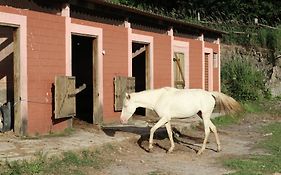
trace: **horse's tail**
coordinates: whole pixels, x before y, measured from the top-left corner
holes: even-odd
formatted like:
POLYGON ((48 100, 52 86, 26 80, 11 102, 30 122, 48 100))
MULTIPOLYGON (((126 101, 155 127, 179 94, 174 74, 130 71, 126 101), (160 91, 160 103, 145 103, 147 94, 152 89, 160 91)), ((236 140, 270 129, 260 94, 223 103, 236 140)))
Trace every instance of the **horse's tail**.
POLYGON ((231 113, 238 112, 243 110, 240 104, 233 98, 223 93, 214 91, 215 92, 210 92, 215 99, 217 107, 218 107, 219 111, 220 112, 231 113))

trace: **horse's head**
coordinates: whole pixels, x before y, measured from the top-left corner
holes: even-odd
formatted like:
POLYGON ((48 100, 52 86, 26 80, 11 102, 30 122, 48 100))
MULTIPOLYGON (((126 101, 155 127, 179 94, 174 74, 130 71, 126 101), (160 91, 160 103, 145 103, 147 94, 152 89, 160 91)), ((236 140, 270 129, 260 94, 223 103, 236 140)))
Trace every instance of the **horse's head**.
POLYGON ((121 112, 120 120, 122 124, 126 124, 127 123, 129 118, 133 115, 136 109, 136 106, 131 97, 131 95, 126 93, 123 103, 122 114, 121 112))

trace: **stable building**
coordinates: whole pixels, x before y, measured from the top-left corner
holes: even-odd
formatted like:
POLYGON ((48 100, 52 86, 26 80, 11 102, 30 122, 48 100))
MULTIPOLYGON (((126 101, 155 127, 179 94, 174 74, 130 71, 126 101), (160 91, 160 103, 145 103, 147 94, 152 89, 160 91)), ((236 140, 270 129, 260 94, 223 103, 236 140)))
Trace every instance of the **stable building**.
MULTIPOLYGON (((92 124, 103 124, 119 122, 120 112, 125 91, 131 92, 170 86, 178 88, 199 88, 211 91, 220 91, 220 39, 223 33, 220 31, 158 15, 122 5, 100 0, 22 0, 6 1, 0 0, 0 105, 10 112, 10 128, 19 135, 30 135, 61 131, 72 126, 72 116, 92 124)), ((136 114, 147 115, 147 110, 139 109, 136 114)), ((2 119, 8 115, 1 110, 2 119)))

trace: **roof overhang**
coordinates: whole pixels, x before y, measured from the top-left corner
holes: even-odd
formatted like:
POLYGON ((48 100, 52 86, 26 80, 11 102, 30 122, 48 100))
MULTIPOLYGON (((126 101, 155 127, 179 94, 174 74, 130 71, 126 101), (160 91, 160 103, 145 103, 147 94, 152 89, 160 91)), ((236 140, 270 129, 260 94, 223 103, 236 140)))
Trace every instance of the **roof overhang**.
MULTIPOLYGON (((108 1, 102 0, 49 0, 48 3, 67 3, 71 6, 86 10, 91 11, 96 15, 101 15, 99 14, 105 15, 102 17, 109 18, 116 20, 127 21, 134 24, 147 25, 150 27, 160 28, 161 29, 168 30, 172 27, 175 33, 180 33, 184 34, 186 33, 192 35, 200 35, 204 34, 204 36, 212 38, 221 38, 223 34, 226 34, 226 32, 221 31, 209 28, 199 24, 193 24, 185 21, 172 18, 141 10, 136 8, 114 3, 108 1)), ((36 0, 38 1, 42 1, 42 3, 46 3, 46 0, 36 0)))

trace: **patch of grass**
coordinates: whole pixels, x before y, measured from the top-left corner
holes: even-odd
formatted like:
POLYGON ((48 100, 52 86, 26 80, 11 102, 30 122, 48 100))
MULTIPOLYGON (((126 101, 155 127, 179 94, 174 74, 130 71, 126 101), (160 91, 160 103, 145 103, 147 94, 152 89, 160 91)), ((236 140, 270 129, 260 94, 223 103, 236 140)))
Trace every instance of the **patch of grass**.
MULTIPOLYGON (((259 144, 269 150, 272 154, 279 155, 280 155, 280 161, 281 159, 281 138, 280 140, 281 132, 281 123, 279 122, 263 127, 264 132, 271 135, 270 137, 259 144)), ((281 160, 280 162, 280 168, 281 166, 281 160)))
POLYGON ((241 119, 241 115, 239 114, 240 115, 236 114, 231 114, 233 115, 226 115, 217 117, 213 119, 211 119, 214 124, 214 125, 219 126, 227 126, 232 124, 236 124, 239 123, 240 119, 241 119))
POLYGON ((174 173, 164 172, 163 172, 159 170, 155 170, 155 171, 150 172, 146 175, 171 175, 174 173))
POLYGON ((245 111, 243 112, 248 113, 261 113, 265 111, 265 109, 260 103, 256 102, 244 102, 242 105, 245 111))
POLYGON ((3 175, 9 175, 28 174, 37 174, 43 170, 43 166, 46 158, 43 154, 44 153, 40 152, 35 154, 36 158, 36 160, 29 161, 23 160, 25 161, 17 161, 9 162, 7 161, 5 165, 0 165, 0 174, 3 175), (2 171, 1 170, 1 169, 5 170, 4 172, 2 171))
POLYGON ((231 173, 231 174, 238 175, 247 175, 251 174, 255 175, 264 174, 270 174, 277 173, 275 172, 281 173, 281 146, 280 148, 281 142, 280 136, 281 134, 281 124, 280 122, 278 123, 274 123, 269 125, 264 128, 263 129, 265 133, 269 133, 271 135, 265 140, 263 141, 258 145, 267 150, 269 154, 267 155, 253 155, 248 157, 231 159, 229 160, 224 160, 224 164, 230 168, 234 169, 237 171, 235 173, 231 173))
POLYGON ((148 175, 158 175, 162 172, 158 171, 151 171, 153 172, 149 172, 148 175))
POLYGON ((248 101, 241 103, 242 106, 244 110, 243 112, 233 114, 229 114, 217 117, 213 119, 212 118, 213 123, 217 126, 227 126, 233 124, 239 124, 240 121, 244 119, 247 114, 261 114, 266 113, 272 115, 281 115, 281 108, 277 104, 281 101, 277 99, 267 100, 264 99, 263 101, 248 101))
POLYGON ((110 157, 104 156, 115 150, 115 147, 111 145, 112 146, 107 146, 97 150, 93 151, 84 150, 79 152, 68 151, 59 156, 54 156, 47 158, 41 154, 38 154, 34 160, 28 161, 19 161, 7 162, 3 165, 0 165, 0 174, 3 175, 37 174, 70 174, 81 175, 85 174, 84 172, 84 168, 92 168, 96 170, 99 170, 104 167, 108 165, 111 161, 110 157))

